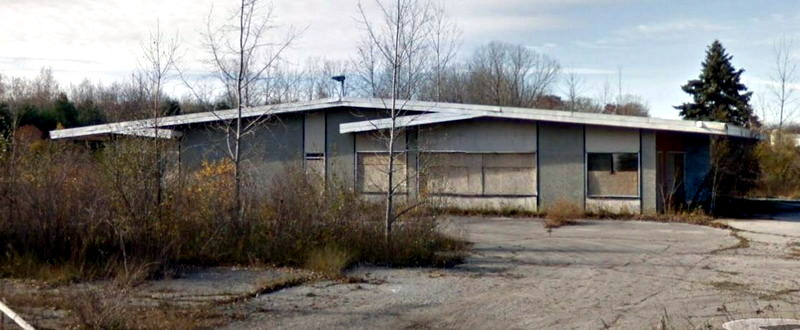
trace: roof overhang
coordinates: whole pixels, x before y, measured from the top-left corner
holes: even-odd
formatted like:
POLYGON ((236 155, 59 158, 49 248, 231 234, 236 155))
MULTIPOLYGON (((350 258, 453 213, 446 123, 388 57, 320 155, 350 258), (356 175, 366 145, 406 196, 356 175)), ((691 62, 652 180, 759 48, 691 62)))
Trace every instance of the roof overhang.
MULTIPOLYGON (((404 126, 424 125, 483 117, 499 118, 618 127, 730 136, 750 138, 758 138, 757 134, 747 129, 719 122, 693 121, 567 111, 479 105, 399 100, 395 105, 395 109, 399 110, 402 118, 400 124, 404 126), (423 114, 407 116, 405 112, 415 112, 423 114)), ((110 135, 156 127, 170 129, 184 125, 207 123, 233 120, 239 116, 238 109, 225 110, 164 117, 157 120, 149 119, 123 122, 51 131, 50 136, 54 139, 84 139, 101 135, 110 135)), ((370 109, 390 109, 392 102, 386 99, 370 99, 346 98, 341 100, 335 99, 328 99, 245 108, 241 112, 242 118, 261 118, 274 115, 307 111, 321 110, 338 107, 344 107, 370 109)), ((340 132, 345 133, 389 128, 392 121, 385 119, 379 119, 341 124, 340 132)))
MULTIPOLYGON (((129 121, 50 131, 50 138, 55 139, 81 139, 86 137, 102 135, 125 134, 124 132, 134 132, 145 129, 172 127, 184 125, 229 121, 235 119, 240 115, 237 109, 224 110, 163 117, 156 119, 148 119, 129 121)), ((334 101, 330 99, 324 99, 307 102, 290 103, 246 108, 242 109, 241 118, 262 118, 278 114, 289 113, 328 108, 341 105, 339 101, 334 101)))
MULTIPOLYGON (((425 113, 423 114, 397 117, 395 121, 395 127, 403 127, 424 125, 472 119, 482 117, 481 115, 465 114, 435 113, 425 113)), ((370 131, 390 128, 392 123, 391 119, 380 119, 376 120, 371 120, 349 123, 340 124, 340 134, 370 131)))
MULTIPOLYGON (((715 135, 721 135, 750 138, 758 138, 757 134, 749 130, 733 125, 718 122, 671 120, 654 118, 581 113, 549 110, 533 110, 525 112, 513 111, 469 111, 469 114, 452 112, 440 112, 432 114, 423 114, 398 117, 395 123, 395 127, 421 126, 483 117, 565 123, 654 130, 669 131, 715 135), (544 114, 538 111, 547 111, 544 114)), ((385 118, 340 124, 340 133, 349 133, 371 131, 391 128, 392 123, 391 119, 385 118)))

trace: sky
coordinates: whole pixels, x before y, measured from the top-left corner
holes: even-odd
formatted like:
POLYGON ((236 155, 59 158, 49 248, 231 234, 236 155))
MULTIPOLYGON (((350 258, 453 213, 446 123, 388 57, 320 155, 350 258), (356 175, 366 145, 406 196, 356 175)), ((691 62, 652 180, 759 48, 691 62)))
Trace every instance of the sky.
MULTIPOLYGON (((735 67, 745 69, 744 82, 755 93, 753 105, 768 104, 770 98, 768 88, 773 82, 773 44, 779 38, 796 38, 800 47, 800 0, 535 0, 442 0, 450 18, 462 29, 459 57, 468 57, 479 46, 494 40, 517 43, 556 58, 567 73, 575 73, 583 82, 581 94, 587 97, 600 97, 607 85, 615 95, 621 82, 623 94, 639 95, 649 106, 652 117, 679 118, 673 106, 689 101, 691 97, 681 91, 680 86, 698 75, 707 45, 718 38, 732 55, 735 67)), ((203 70, 205 54, 201 36, 209 17, 214 21, 224 21, 235 7, 236 0, 207 0, 0 0, 0 75, 33 77, 44 67, 50 67, 62 85, 76 84, 86 78, 96 83, 108 83, 123 79, 141 65, 141 44, 158 25, 167 36, 176 36, 181 46, 181 65, 187 70, 203 70)), ((288 52, 287 60, 299 65, 309 58, 340 60, 351 58, 363 30, 358 20, 357 0, 273 0, 272 5, 275 24, 274 35, 283 36, 290 27, 304 31, 288 52)), ((554 87, 553 93, 564 94, 562 84, 554 87)), ((374 0, 362 0, 369 9, 374 0)))

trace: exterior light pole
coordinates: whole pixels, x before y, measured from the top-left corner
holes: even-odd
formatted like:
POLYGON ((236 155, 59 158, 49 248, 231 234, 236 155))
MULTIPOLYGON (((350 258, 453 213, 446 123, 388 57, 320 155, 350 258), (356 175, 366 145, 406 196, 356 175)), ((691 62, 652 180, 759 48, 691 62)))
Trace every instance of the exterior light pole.
POLYGON ((341 89, 339 100, 341 101, 342 99, 345 95, 345 83, 346 77, 343 75, 340 75, 332 77, 332 79, 340 83, 341 89))

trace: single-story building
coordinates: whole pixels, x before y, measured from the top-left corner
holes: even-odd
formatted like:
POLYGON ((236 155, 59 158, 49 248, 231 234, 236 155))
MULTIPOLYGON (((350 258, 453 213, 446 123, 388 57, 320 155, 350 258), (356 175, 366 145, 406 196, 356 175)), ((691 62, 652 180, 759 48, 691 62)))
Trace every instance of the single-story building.
MULTIPOLYGON (((451 207, 466 209, 509 209, 540 210, 560 201, 572 203, 585 209, 650 213, 663 210, 668 203, 693 200, 711 166, 710 143, 712 135, 749 139, 757 136, 749 130, 720 122, 673 120, 591 113, 494 106, 408 101, 400 101, 403 114, 395 123, 403 131, 394 149, 399 153, 397 168, 401 194, 412 198, 421 194, 440 199, 451 207)), ((330 99, 246 108, 242 114, 249 121, 265 121, 243 141, 243 166, 266 186, 272 178, 291 165, 320 173, 324 180, 337 180, 368 196, 382 194, 386 185, 387 148, 380 137, 391 125, 387 112, 388 100, 346 98, 339 100, 330 99)), ((204 161, 224 158, 227 134, 218 128, 220 123, 237 117, 236 109, 165 117, 158 120, 139 120, 51 131, 51 139, 94 140, 123 135, 176 139, 180 150, 179 163, 182 168, 197 168, 204 161)))

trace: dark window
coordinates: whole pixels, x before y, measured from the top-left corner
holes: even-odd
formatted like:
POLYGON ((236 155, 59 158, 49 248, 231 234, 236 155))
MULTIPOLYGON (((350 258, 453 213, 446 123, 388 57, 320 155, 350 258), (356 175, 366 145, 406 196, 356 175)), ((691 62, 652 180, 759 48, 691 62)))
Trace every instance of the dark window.
POLYGON ((611 172, 613 169, 613 159, 612 154, 608 153, 588 153, 588 171, 606 171, 611 172))
POLYGON ((588 196, 593 197, 634 197, 638 196, 638 172, 639 162, 637 153, 587 153, 587 188, 588 196))
POLYGON ((638 154, 634 153, 616 153, 611 155, 613 155, 614 171, 617 172, 629 171, 638 172, 638 154))

